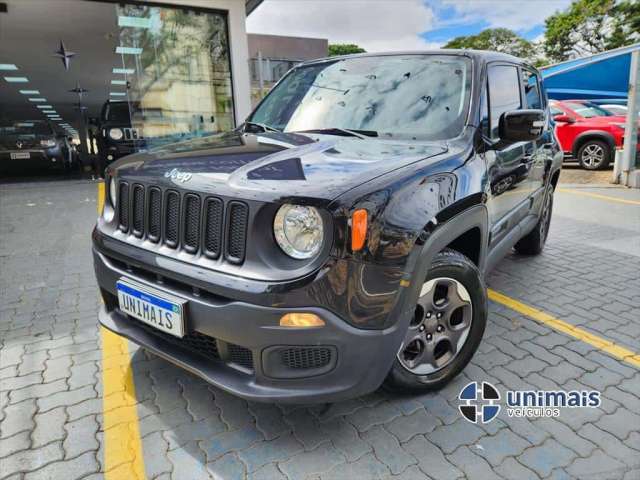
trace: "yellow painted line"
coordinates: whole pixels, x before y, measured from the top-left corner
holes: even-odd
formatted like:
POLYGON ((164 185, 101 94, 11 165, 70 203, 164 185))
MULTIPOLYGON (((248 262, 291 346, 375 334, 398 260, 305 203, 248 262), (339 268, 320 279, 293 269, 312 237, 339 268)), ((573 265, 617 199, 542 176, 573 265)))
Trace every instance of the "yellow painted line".
POLYGON ((544 324, 553 329, 559 331, 579 340, 589 344, 603 351, 616 358, 634 366, 640 369, 640 354, 634 352, 618 345, 614 343, 554 317, 542 311, 522 303, 496 291, 488 289, 488 293, 489 299, 544 324))
POLYGON ((103 205, 104 207, 105 195, 105 183, 102 181, 98 183, 97 200, 97 211, 99 215, 102 213, 103 205))
MULTIPOLYGON (((127 341, 121 337, 101 327, 103 383, 103 395, 104 451, 104 480, 119 480, 124 479, 141 480, 145 478, 144 461, 140 436, 135 393, 135 386, 130 365, 130 355, 127 341)), ((97 205, 98 213, 102 212, 105 196, 105 185, 101 181, 98 185, 98 196, 97 205)))
POLYGON ((566 193, 585 196, 607 201, 615 202, 619 203, 635 205, 640 205, 640 201, 626 199, 604 195, 578 190, 562 188, 559 188, 555 191, 566 193))

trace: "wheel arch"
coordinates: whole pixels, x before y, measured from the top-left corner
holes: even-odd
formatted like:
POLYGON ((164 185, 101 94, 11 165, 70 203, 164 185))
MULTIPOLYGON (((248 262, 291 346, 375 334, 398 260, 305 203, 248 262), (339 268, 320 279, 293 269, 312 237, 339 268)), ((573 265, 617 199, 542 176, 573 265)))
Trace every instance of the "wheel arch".
POLYGON ((578 152, 581 147, 587 142, 591 140, 600 140, 605 142, 613 150, 615 150, 615 140, 612 134, 605 131, 599 130, 589 130, 579 134, 575 139, 573 143, 572 150, 572 155, 577 159, 578 152))

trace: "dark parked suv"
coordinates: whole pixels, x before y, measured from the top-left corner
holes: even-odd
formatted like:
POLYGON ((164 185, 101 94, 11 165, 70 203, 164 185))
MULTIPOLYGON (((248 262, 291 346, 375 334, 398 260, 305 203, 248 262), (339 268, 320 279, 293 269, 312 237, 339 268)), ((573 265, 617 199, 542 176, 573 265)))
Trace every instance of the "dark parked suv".
POLYGON ((103 105, 97 127, 96 133, 96 137, 98 145, 98 152, 101 158, 102 165, 105 166, 122 157, 136 152, 143 145, 144 141, 139 133, 137 128, 132 127, 131 116, 131 111, 137 109, 137 104, 124 101, 107 101, 103 105))
POLYGON ((550 125, 547 102, 538 71, 513 57, 490 52, 444 51, 437 52, 360 55, 320 60, 300 65, 287 74, 236 131, 180 143, 121 159, 107 170, 107 200, 93 235, 95 270, 105 304, 98 315, 102 325, 225 390, 250 400, 288 402, 328 402, 369 393, 385 382, 391 388, 417 390, 440 388, 466 366, 481 341, 487 318, 486 272, 512 248, 523 254, 540 254, 546 240, 562 157, 550 125))
POLYGON ((13 172, 37 169, 61 169, 68 165, 63 154, 61 143, 52 127, 48 122, 39 120, 17 121, 0 121, 0 172, 13 172))

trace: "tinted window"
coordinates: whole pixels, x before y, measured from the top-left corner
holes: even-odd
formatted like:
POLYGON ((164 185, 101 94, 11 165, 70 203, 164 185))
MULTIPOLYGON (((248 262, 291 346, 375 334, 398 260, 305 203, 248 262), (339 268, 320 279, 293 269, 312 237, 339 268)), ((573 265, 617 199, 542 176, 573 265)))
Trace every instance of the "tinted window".
POLYGON ((287 75, 269 94, 251 117, 252 122, 265 124, 284 131, 302 131, 316 129, 342 128, 371 131, 382 137, 433 139, 451 138, 459 135, 465 123, 469 101, 471 80, 471 65, 468 58, 443 55, 394 55, 342 59, 299 67, 287 75))
POLYGON ((525 94, 526 95, 527 107, 531 109, 543 109, 541 96, 539 83, 537 75, 530 71, 525 69, 522 70, 522 71, 525 94))
POLYGON ((597 105, 590 102, 565 102, 568 107, 583 117, 588 118, 599 116, 612 116, 612 113, 602 108, 597 105))
POLYGON ((491 138, 498 138, 498 128, 500 116, 507 111, 516 110, 521 108, 520 88, 518 72, 515 66, 508 66, 501 65, 490 67, 488 73, 490 120, 491 138))
POLYGON ((560 115, 564 115, 565 113, 564 111, 555 106, 550 106, 550 111, 552 116, 560 115))

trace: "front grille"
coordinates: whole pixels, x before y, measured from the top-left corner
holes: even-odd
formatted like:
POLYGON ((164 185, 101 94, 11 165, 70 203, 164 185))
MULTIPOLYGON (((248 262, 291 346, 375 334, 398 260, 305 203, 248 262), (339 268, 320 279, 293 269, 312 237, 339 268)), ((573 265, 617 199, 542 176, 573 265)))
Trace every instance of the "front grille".
POLYGON ((313 369, 325 367, 327 365, 331 362, 331 350, 326 347, 294 347, 281 350, 280 354, 283 365, 291 369, 313 369))
POLYGON ((182 193, 173 189, 163 190, 159 187, 136 184, 130 185, 125 181, 119 183, 118 208, 118 226, 121 231, 155 243, 161 243, 173 249, 179 249, 195 255, 201 252, 210 259, 219 259, 223 253, 226 260, 233 263, 240 264, 244 262, 246 254, 247 232, 249 217, 249 206, 241 201, 230 201, 227 206, 219 197, 200 195, 193 192, 182 193))

